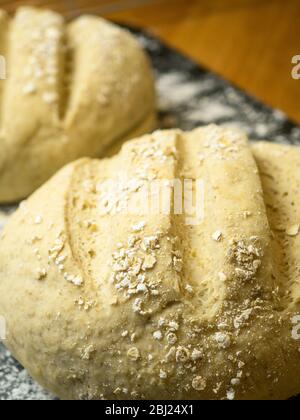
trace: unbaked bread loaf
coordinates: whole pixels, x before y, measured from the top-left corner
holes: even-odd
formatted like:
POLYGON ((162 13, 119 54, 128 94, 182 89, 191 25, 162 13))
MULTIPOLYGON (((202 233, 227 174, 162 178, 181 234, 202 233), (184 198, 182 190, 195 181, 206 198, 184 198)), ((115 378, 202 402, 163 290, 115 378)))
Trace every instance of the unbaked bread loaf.
POLYGON ((83 16, 67 24, 60 15, 50 11, 26 7, 18 9, 15 18, 10 19, 4 11, 0 11, 0 54, 6 57, 7 80, 0 82, 0 96, 2 104, 0 140, 0 202, 14 202, 29 195, 65 164, 81 157, 100 157, 114 142, 144 134, 155 127, 155 105, 154 82, 149 62, 135 39, 126 31, 96 16, 83 16))
POLYGON ((300 393, 300 343, 299 339, 300 289, 299 259, 300 243, 300 148, 265 143, 249 145, 245 136, 236 131, 210 126, 187 133, 176 131, 157 132, 126 144, 119 155, 107 160, 80 160, 67 166, 23 204, 5 228, 0 245, 0 313, 7 321, 7 346, 37 381, 62 399, 284 399, 300 393), (123 204, 140 199, 144 182, 176 179, 201 179, 204 186, 204 217, 201 223, 187 224, 184 215, 166 214, 135 215, 124 211, 123 204), (108 186, 108 180, 127 180, 121 187, 113 190, 108 186))

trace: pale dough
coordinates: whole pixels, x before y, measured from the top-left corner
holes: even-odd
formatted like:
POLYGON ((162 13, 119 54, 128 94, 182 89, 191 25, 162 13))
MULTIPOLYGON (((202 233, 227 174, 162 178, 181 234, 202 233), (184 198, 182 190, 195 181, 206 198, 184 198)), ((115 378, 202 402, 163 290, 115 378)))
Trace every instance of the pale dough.
POLYGON ((142 134, 155 128, 155 98, 154 79, 149 61, 139 44, 130 33, 96 16, 82 16, 67 24, 61 16, 51 11, 22 6, 12 20, 4 11, 0 11, 0 54, 6 58, 6 67, 9 72, 7 79, 0 82, 0 95, 2 106, 0 126, 0 203, 15 202, 28 196, 65 164, 81 157, 101 157, 106 149, 115 143, 134 136, 137 131, 142 134))
POLYGON ((300 337, 299 333, 300 293, 299 257, 300 245, 300 148, 265 143, 250 145, 245 136, 237 132, 210 125, 186 134, 176 130, 156 133, 127 143, 116 157, 104 160, 80 160, 67 166, 31 197, 9 221, 0 244, 0 314, 6 317, 8 332, 6 344, 20 362, 40 384, 63 399, 286 399, 300 393, 300 337), (202 179, 205 187, 204 220, 198 224, 189 227, 181 215, 167 214, 135 216, 124 213, 121 204, 138 198, 144 181, 155 180, 202 179), (131 179, 130 183, 118 190, 108 190, 106 181, 110 179, 131 179), (99 213, 100 200, 106 203, 107 212, 99 213))

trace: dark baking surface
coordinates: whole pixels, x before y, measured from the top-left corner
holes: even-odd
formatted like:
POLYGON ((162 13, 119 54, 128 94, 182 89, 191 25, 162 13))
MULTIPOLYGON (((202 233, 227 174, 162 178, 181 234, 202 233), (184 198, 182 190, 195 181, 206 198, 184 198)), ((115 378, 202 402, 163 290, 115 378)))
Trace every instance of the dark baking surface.
MULTIPOLYGON (((131 29, 151 57, 155 70, 158 88, 160 125, 164 128, 175 127, 188 130, 198 126, 213 123, 237 126, 246 132, 252 140, 266 140, 300 145, 300 127, 290 122, 282 112, 267 107, 215 75, 200 67, 190 60, 164 45, 157 39, 136 29, 131 29)), ((0 400, 39 400, 43 399, 50 400, 55 399, 42 389, 31 379, 27 373, 10 355, 0 344, 0 400)), ((11 208, 0 207, 1 212, 10 212, 11 208)))

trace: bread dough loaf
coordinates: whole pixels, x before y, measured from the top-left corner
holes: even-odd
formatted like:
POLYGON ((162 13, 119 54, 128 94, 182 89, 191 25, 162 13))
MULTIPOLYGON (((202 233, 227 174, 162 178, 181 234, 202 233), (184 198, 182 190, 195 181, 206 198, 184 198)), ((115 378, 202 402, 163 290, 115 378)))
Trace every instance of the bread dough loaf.
POLYGON ((0 96, 2 103, 0 141, 0 203, 14 202, 28 196, 58 170, 67 163, 84 156, 100 157, 114 142, 130 138, 137 133, 141 135, 153 129, 155 124, 155 100, 153 75, 148 60, 135 39, 126 31, 96 16, 81 16, 67 25, 59 14, 46 10, 24 7, 18 10, 14 18, 10 19, 5 12, 0 11, 0 54, 5 56, 8 75, 7 80, 0 82, 0 96))
POLYGON ((4 232, 0 245, 0 314, 7 319, 7 346, 37 381, 62 399, 284 399, 300 393, 300 343, 299 339, 300 289, 299 276, 300 224, 300 148, 264 143, 250 146, 245 136, 236 131, 210 126, 187 133, 176 131, 157 132, 126 144, 119 155, 107 160, 82 159, 67 166, 37 192, 13 215, 4 232), (166 214, 135 215, 125 211, 122 203, 141 199, 142 187, 147 180, 202 179, 204 187, 204 218, 200 224, 187 225, 184 215, 166 214), (106 182, 112 179, 129 181, 113 191, 106 182))

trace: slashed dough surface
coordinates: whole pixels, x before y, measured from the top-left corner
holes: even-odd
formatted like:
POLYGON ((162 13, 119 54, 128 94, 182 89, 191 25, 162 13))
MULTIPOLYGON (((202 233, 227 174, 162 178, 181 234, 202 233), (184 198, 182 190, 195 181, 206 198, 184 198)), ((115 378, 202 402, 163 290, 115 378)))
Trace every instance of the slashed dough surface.
POLYGON ((7 346, 37 381, 62 399, 285 399, 300 392, 299 374, 300 344, 295 328, 300 311, 299 259, 300 241, 300 152, 298 148, 265 143, 250 145, 243 134, 215 126, 210 126, 185 133, 178 130, 158 132, 127 143, 119 154, 111 159, 97 160, 84 159, 67 166, 23 204, 7 225, 0 243, 0 313, 6 317, 8 329, 7 346), (124 204, 143 199, 142 188, 147 180, 202 179, 204 187, 204 217, 202 222, 191 226, 186 224, 184 216, 171 214, 130 215, 124 211, 124 204), (126 180, 120 187, 111 191, 108 180, 126 180))

